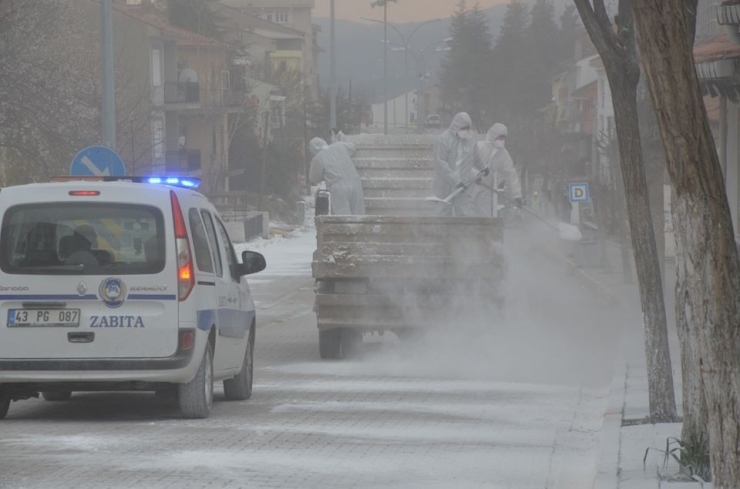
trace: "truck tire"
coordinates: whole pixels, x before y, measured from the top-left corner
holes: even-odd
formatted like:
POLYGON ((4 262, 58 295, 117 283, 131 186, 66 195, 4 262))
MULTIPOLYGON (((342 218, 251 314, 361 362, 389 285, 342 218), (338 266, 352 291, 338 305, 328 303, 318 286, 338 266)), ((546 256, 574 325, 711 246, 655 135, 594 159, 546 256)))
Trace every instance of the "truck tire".
POLYGON ((354 329, 344 328, 341 333, 341 342, 342 358, 350 358, 355 356, 359 353, 360 346, 363 340, 363 333, 354 329))
POLYGON ((70 391, 51 391, 47 392, 42 392, 42 396, 46 401, 53 402, 57 402, 66 401, 71 398, 72 392, 70 391))
POLYGON ((190 382, 178 385, 178 397, 180 409, 184 417, 191 419, 203 419, 209 416, 213 401, 213 371, 212 352, 213 348, 210 342, 206 346, 201 363, 195 376, 190 382))
POLYGON ((9 398, 5 398, 7 399, 0 399, 0 420, 5 418, 8 412, 11 401, 9 398))
POLYGON ((254 325, 250 330, 243 363, 242 369, 238 375, 231 379, 224 380, 223 383, 225 398, 228 400, 246 400, 251 397, 253 384, 253 369, 254 333, 254 325))
POLYGON ((319 330, 319 341, 320 357, 323 359, 338 359, 343 358, 342 353, 342 340, 341 342, 342 332, 340 329, 333 329, 329 330, 319 330))

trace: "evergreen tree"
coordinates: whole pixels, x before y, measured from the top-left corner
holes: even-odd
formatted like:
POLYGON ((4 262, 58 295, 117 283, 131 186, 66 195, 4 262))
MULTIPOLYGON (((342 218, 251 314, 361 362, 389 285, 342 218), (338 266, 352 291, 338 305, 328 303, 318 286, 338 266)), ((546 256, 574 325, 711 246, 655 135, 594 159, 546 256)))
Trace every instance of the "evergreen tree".
POLYGON ((518 0, 512 0, 507 7, 504 21, 493 51, 492 99, 498 120, 511 122, 522 117, 523 110, 530 105, 529 99, 530 95, 521 84, 526 81, 529 75, 529 69, 526 51, 529 42, 527 29, 529 22, 529 14, 527 6, 518 0))
POLYGON ((467 75, 470 81, 469 90, 467 100, 468 111, 475 125, 482 131, 486 131, 489 125, 490 86, 492 73, 492 38, 486 15, 480 10, 480 6, 477 1, 469 16, 469 45, 467 50, 469 54, 467 75))
POLYGON ((485 122, 490 91, 492 41, 487 19, 477 3, 472 10, 468 10, 466 2, 461 0, 452 21, 450 50, 442 63, 440 78, 444 99, 454 112, 465 111, 471 115, 475 126, 481 129, 485 122))
POLYGON ((574 5, 568 5, 560 18, 560 29, 558 35, 558 58, 561 62, 572 58, 574 54, 574 49, 579 19, 578 14, 574 5))
POLYGON ((558 43, 559 29, 554 16, 555 12, 552 0, 537 0, 531 11, 531 21, 528 31, 529 43, 527 47, 527 67, 530 72, 523 82, 527 82, 525 86, 530 95, 527 110, 536 110, 548 104, 551 99, 551 78, 557 73, 559 62, 559 52, 558 43))
POLYGON ((443 99, 453 112, 459 111, 462 107, 463 89, 464 77, 463 77, 465 65, 464 58, 466 47, 466 33, 468 29, 469 21, 469 17, 465 0, 460 0, 457 10, 452 17, 450 32, 451 41, 449 44, 450 49, 441 63, 440 74, 440 82, 443 99))

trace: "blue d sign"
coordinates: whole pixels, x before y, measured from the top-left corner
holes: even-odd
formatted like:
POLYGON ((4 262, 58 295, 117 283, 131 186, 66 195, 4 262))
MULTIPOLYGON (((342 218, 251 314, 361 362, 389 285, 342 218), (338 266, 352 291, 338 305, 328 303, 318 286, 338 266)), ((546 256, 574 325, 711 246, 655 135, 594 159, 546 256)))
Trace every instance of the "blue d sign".
POLYGON ((70 176, 126 176, 126 169, 122 159, 117 153, 109 148, 102 146, 91 146, 80 151, 71 162, 70 171, 70 176))

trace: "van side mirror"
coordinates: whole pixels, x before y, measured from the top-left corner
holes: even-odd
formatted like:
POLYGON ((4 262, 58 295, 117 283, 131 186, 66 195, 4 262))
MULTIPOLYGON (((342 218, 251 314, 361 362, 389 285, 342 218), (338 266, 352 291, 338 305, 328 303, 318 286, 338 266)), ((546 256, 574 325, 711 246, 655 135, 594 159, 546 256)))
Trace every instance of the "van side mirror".
POLYGON ((263 255, 259 253, 251 251, 244 251, 242 254, 242 263, 240 269, 240 275, 249 275, 258 273, 262 271, 266 268, 266 261, 263 255))

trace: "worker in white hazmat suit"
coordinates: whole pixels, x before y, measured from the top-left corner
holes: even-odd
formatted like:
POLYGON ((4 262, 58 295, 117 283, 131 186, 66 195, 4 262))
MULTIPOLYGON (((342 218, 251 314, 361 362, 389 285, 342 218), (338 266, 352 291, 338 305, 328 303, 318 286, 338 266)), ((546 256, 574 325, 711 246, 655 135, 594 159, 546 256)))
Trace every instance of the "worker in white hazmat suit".
POLYGON ((474 201, 479 214, 491 215, 492 194, 489 188, 498 189, 503 181, 506 196, 520 208, 523 206, 521 186, 518 174, 514 166, 512 158, 505 146, 508 130, 506 126, 500 123, 496 123, 489 129, 485 140, 477 143, 478 157, 491 171, 488 177, 483 180, 482 185, 475 189, 474 201))
POLYGON ((482 171, 485 167, 476 149, 476 138, 471 129, 472 120, 467 113, 459 113, 454 118, 449 128, 436 141, 434 151, 434 161, 436 173, 433 185, 433 190, 436 197, 444 199, 460 187, 469 186, 465 190, 453 199, 451 206, 442 204, 438 205, 439 214, 445 216, 455 216, 462 217, 475 215, 475 209, 473 203, 473 194, 475 185, 471 185, 476 174, 475 169, 482 171))
POLYGON ((356 147, 350 142, 342 141, 329 145, 322 138, 315 138, 309 143, 314 156, 310 166, 309 178, 313 185, 325 180, 330 193, 331 205, 331 213, 335 215, 365 215, 365 209, 363 191, 360 177, 351 158, 356 153, 356 147))

